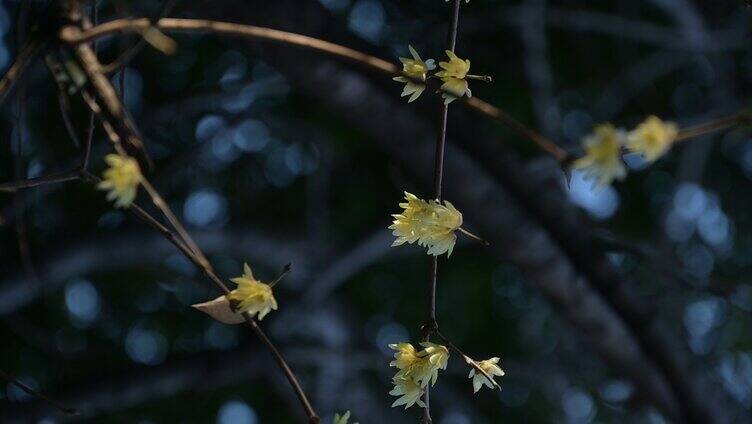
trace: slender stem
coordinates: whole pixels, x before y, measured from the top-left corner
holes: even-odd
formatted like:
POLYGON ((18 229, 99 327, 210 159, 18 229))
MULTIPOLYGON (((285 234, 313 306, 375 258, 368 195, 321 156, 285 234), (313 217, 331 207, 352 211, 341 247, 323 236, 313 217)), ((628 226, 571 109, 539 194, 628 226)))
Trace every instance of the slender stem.
MULTIPOLYGON (((95 111, 89 111, 89 122, 82 169, 87 170, 89 164, 95 127, 95 111)), ((90 18, 93 25, 98 25, 98 1, 93 1, 91 8, 91 13, 90 18)), ((97 40, 93 40, 92 44, 92 48, 96 56, 98 52, 98 47, 97 40)))
POLYGON ((479 75, 467 74, 464 79, 472 80, 476 80, 489 83, 493 82, 493 78, 491 76, 485 75, 479 75))
MULTIPOLYGON (((139 33, 153 25, 158 29, 167 32, 202 32, 276 42, 287 45, 296 46, 339 57, 379 71, 390 76, 405 76, 395 64, 350 48, 333 43, 299 34, 263 27, 205 20, 174 18, 163 18, 153 24, 148 18, 126 19, 115 20, 101 24, 82 32, 70 27, 64 27, 60 33, 61 41, 72 44, 77 44, 119 33, 139 33)), ((519 135, 532 141, 545 153, 550 155, 560 162, 565 163, 569 160, 569 155, 552 141, 528 127, 502 110, 480 99, 475 97, 467 99, 460 99, 459 103, 508 127, 519 135)))
MULTIPOLYGON (((205 266, 199 255, 195 253, 185 244, 181 238, 136 204, 131 204, 129 210, 137 217, 145 222, 161 234, 181 251, 185 257, 191 261, 224 295, 230 294, 230 290, 215 273, 211 268, 205 266)), ((320 420, 293 372, 281 354, 251 315, 247 313, 241 313, 247 324, 263 343, 273 356, 285 375, 288 381, 293 388, 308 417, 310 424, 318 424, 320 420)), ((84 170, 82 174, 85 180, 94 184, 98 183, 101 179, 84 170)))
POLYGON ((458 230, 462 233, 466 235, 468 237, 481 243, 486 246, 489 246, 490 244, 489 242, 476 235, 461 227, 458 230))
POLYGON ((44 43, 36 39, 31 39, 26 46, 21 49, 16 59, 0 80, 0 106, 3 104, 15 85, 22 76, 25 70, 39 51, 44 47, 44 43))
POLYGON ((289 263, 284 266, 284 267, 282 271, 274 280, 267 284, 271 287, 273 287, 282 280, 285 276, 291 272, 291 264, 289 263))
POLYGON ((3 183, 0 183, 0 192, 14 192, 20 189, 29 188, 43 185, 53 183, 65 182, 79 179, 80 167, 72 170, 59 173, 42 176, 30 179, 23 180, 3 183))
POLYGON ((745 111, 733 115, 721 118, 686 128, 681 129, 676 139, 677 142, 707 134, 728 129, 746 122, 752 122, 752 112, 745 111))
POLYGON ((184 242, 199 259, 202 263, 202 266, 211 268, 211 264, 203 254, 196 243, 167 204, 159 193, 144 176, 143 178, 142 176, 141 183, 147 193, 150 197, 153 203, 163 214, 170 224, 176 231, 180 237, 184 242))
MULTIPOLYGON (((434 198, 440 201, 442 197, 442 187, 448 113, 449 105, 440 100, 440 118, 435 152, 434 181, 434 198)), ((438 324, 436 316, 436 296, 438 273, 438 256, 431 256, 430 263, 430 271, 428 285, 428 312, 425 324, 423 326, 424 340, 428 341, 433 333, 438 332, 438 324)), ((458 28, 459 15, 461 0, 454 0, 450 24, 447 39, 448 50, 455 51, 458 28)), ((430 386, 426 386, 424 397, 425 408, 422 421, 426 424, 430 424, 432 420, 430 412, 430 386)))
POLYGON ((90 111, 89 118, 87 137, 86 141, 83 161, 82 168, 84 169, 88 169, 89 161, 90 163, 91 152, 93 141, 94 133, 96 125, 95 118, 96 114, 92 111, 90 111))
POLYGON ((78 415, 79 413, 76 409, 67 407, 45 395, 33 389, 0 369, 0 378, 17 387, 26 393, 47 403, 54 407, 58 410, 67 415, 78 415))

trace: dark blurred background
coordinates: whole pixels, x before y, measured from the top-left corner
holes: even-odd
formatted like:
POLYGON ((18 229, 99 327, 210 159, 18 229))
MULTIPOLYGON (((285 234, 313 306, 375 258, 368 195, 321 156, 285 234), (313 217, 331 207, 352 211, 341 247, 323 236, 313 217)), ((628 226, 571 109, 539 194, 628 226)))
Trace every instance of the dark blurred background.
MULTIPOLYGON (((687 141, 651 167, 630 156, 627 181, 596 191, 576 173, 567 187, 557 164, 504 127, 453 103, 450 112, 445 197, 457 205, 470 229, 493 242, 489 248, 461 239, 450 259, 441 258, 437 304, 441 331, 478 360, 500 355, 506 373, 500 393, 485 389, 473 396, 467 366, 454 355, 431 395, 437 424, 544 422, 611 422, 662 423, 703 410, 722 422, 752 422, 752 234, 750 230, 752 159, 751 132, 739 129, 687 141), (654 392, 668 386, 665 403, 654 392)), ((223 278, 238 277, 246 260, 260 279, 270 281, 288 261, 294 272, 275 289, 280 308, 261 323, 291 363, 326 423, 336 411, 351 410, 359 423, 417 423, 420 409, 392 409, 388 343, 420 339, 429 261, 424 250, 413 246, 392 248, 388 225, 404 190, 430 197, 438 100, 427 93, 409 107, 400 97, 400 85, 368 69, 290 47, 207 35, 175 34, 179 51, 171 58, 147 47, 127 65, 124 96, 157 165, 147 174, 188 227, 223 278)), ((303 412, 272 358, 245 327, 220 325, 189 307, 217 293, 173 247, 127 212, 114 210, 92 186, 75 181, 0 195, 0 369, 82 413, 69 418, 5 382, 0 390, 0 421, 122 423, 209 422, 241 424, 303 422, 303 412)), ((651 113, 687 126, 749 108, 752 86, 751 10, 740 0, 474 1, 462 6, 457 53, 472 60, 472 73, 493 75, 493 84, 472 83, 473 94, 500 107, 574 153, 594 124, 606 120, 628 129, 651 113)), ((451 7, 443 1, 350 0, 202 1, 178 1, 169 15, 262 25, 319 37, 394 61, 413 44, 424 58, 442 59, 451 7)), ((54 83, 42 60, 37 60, 0 113, 0 181, 37 176, 76 167, 83 153, 66 134, 54 83)), ((3 1, 0 10, 0 69, 7 69, 18 50, 20 1, 3 1)), ((158 16, 162 2, 102 0, 98 7, 100 21, 126 16, 158 16)), ((100 41, 100 56, 105 63, 139 40, 134 35, 100 41)), ((95 134, 92 167, 99 174, 110 147, 100 127, 95 134)), ((71 99, 74 124, 83 139, 89 117, 79 99, 71 99)), ((47 2, 27 1, 29 23, 44 12, 47 2)))

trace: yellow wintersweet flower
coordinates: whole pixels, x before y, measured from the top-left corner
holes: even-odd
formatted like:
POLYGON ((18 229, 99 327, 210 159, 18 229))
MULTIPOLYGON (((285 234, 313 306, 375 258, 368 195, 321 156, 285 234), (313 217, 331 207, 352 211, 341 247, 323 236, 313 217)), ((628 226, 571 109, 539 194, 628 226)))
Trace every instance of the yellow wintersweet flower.
POLYGON ((402 57, 399 58, 403 65, 403 75, 395 77, 392 79, 399 82, 405 83, 401 97, 410 96, 408 103, 414 101, 422 94, 426 87, 425 82, 428 71, 435 69, 435 64, 433 59, 423 61, 415 49, 409 45, 408 47, 413 59, 402 57))
POLYGON ((623 179, 627 172, 626 167, 621 158, 621 152, 623 136, 609 122, 595 127, 594 132, 583 139, 583 146, 586 152, 585 156, 576 160, 572 165, 572 169, 580 169, 584 170, 586 178, 594 178, 599 186, 609 186, 614 179, 623 179))
MULTIPOLYGON (((505 374, 503 370, 497 365, 500 359, 501 358, 495 357, 490 359, 478 362, 479 367, 490 376, 504 376, 505 374)), ((483 385, 485 385, 493 390, 494 385, 486 376, 472 368, 468 377, 473 379, 472 383, 473 385, 474 393, 477 393, 483 385)))
POLYGON ((653 162, 659 158, 668 151, 672 144, 676 139, 679 129, 676 124, 669 122, 665 122, 656 116, 650 116, 633 130, 628 134, 627 147, 633 152, 640 153, 646 161, 653 162))
POLYGON ((403 405, 405 405, 405 410, 417 403, 420 407, 425 408, 425 404, 421 399, 425 390, 410 378, 393 377, 393 382, 396 386, 388 394, 395 396, 400 396, 392 405, 392 407, 403 405))
POLYGON ((439 62, 439 66, 444 70, 436 73, 439 78, 451 77, 460 79, 464 79, 469 71, 470 67, 470 61, 461 59, 451 50, 446 50, 445 52, 449 58, 449 62, 439 62))
POLYGON ((425 348, 419 352, 409 343, 390 344, 389 347, 396 351, 394 355, 395 360, 390 363, 390 366, 395 367, 399 370, 396 374, 394 378, 404 378, 412 380, 421 387, 427 386, 429 382, 433 385, 437 379, 439 369, 446 369, 449 355, 448 349, 444 346, 428 342, 424 342, 420 344, 425 348))
POLYGON ((142 178, 138 162, 134 159, 127 156, 114 154, 109 154, 105 157, 105 161, 110 167, 103 173, 103 180, 97 185, 97 189, 109 191, 106 198, 111 201, 115 199, 115 206, 122 208, 127 207, 132 203, 136 196, 138 186, 142 178))
POLYGON ((449 201, 444 201, 444 205, 435 200, 427 201, 421 199, 410 193, 405 192, 406 203, 400 203, 399 206, 405 210, 401 214, 392 215, 395 219, 389 229, 393 230, 393 235, 397 237, 392 246, 402 245, 406 242, 411 244, 417 241, 420 246, 428 247, 428 254, 436 256, 446 253, 451 255, 456 239, 455 231, 461 228, 463 221, 462 215, 449 201))
POLYGON ((445 100, 445 105, 464 95, 468 97, 472 97, 472 93, 470 89, 467 80, 465 79, 470 68, 470 61, 466 59, 464 60, 460 58, 452 51, 446 49, 446 53, 449 58, 449 62, 439 62, 439 65, 443 70, 436 73, 436 76, 440 78, 443 82, 441 87, 442 95, 445 100))
POLYGON ((244 275, 230 280, 239 286, 227 296, 231 303, 234 310, 241 313, 248 312, 251 316, 256 315, 260 321, 272 310, 277 310, 278 306, 276 300, 273 295, 272 286, 261 282, 255 279, 248 264, 244 264, 244 275))
POLYGON ((417 354, 421 357, 428 363, 424 365, 425 367, 425 374, 421 375, 416 378, 421 384, 423 386, 427 385, 429 378, 431 381, 431 385, 435 385, 437 378, 439 369, 445 370, 447 366, 449 355, 449 351, 445 346, 428 342, 423 342, 419 344, 425 348, 417 354))

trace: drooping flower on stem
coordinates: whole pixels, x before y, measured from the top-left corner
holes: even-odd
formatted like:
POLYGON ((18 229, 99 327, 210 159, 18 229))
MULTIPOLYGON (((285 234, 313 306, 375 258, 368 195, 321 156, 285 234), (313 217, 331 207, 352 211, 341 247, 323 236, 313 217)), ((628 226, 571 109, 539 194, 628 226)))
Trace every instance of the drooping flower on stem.
POLYGON ((433 59, 423 61, 415 49, 409 45, 408 47, 411 54, 412 58, 399 57, 403 65, 403 74, 392 79, 405 84, 401 97, 409 96, 408 103, 414 101, 422 94, 426 87, 425 83, 428 71, 435 69, 435 63, 433 59))
MULTIPOLYGON (((491 377, 496 376, 504 376, 505 374, 498 364, 500 358, 496 357, 478 362, 478 366, 487 374, 491 377)), ((471 368, 468 378, 472 378, 474 393, 477 393, 484 385, 494 390, 494 385, 486 376, 479 372, 475 368, 471 368)))
POLYGON ((112 154, 108 154, 105 158, 105 162, 110 166, 103 174, 103 179, 97 186, 98 189, 108 191, 106 198, 110 201, 114 200, 117 208, 127 208, 135 199, 138 187, 141 182, 142 177, 138 163, 135 159, 124 155, 112 154))

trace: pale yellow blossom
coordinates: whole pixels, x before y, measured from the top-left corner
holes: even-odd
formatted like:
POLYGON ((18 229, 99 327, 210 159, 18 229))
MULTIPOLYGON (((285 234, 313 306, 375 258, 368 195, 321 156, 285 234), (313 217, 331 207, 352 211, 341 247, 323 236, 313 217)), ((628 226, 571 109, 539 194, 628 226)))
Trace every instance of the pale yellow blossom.
POLYGON ((446 253, 451 255, 456 239, 455 231, 461 227, 463 220, 462 215, 449 201, 444 201, 443 205, 435 200, 427 201, 420 199, 411 193, 405 192, 406 203, 400 203, 399 206, 405 210, 401 214, 392 215, 395 219, 389 229, 393 230, 393 235, 397 237, 392 246, 402 245, 407 242, 411 244, 416 242, 421 246, 428 247, 428 254, 436 256, 446 253))
POLYGON ((418 379, 422 386, 427 385, 430 378, 432 386, 435 384, 437 379, 439 369, 445 370, 447 366, 449 355, 449 351, 445 346, 428 342, 421 342, 421 346, 425 348, 417 354, 421 357, 428 363, 425 366, 425 375, 420 375, 418 379))
POLYGON ((464 60, 460 58, 452 51, 446 50, 449 62, 439 62, 439 65, 443 70, 436 73, 436 76, 440 78, 443 82, 441 89, 445 104, 447 104, 464 95, 468 97, 473 97, 466 78, 470 68, 470 61, 466 59, 464 60))
POLYGON ((641 154, 646 161, 652 162, 658 159, 668 151, 678 135, 679 129, 676 124, 669 122, 665 122, 656 116, 650 116, 633 130, 628 135, 627 146, 630 151, 641 154))
POLYGON ((389 365, 400 370, 396 373, 395 378, 404 378, 411 379, 421 387, 426 387, 429 383, 435 384, 440 369, 446 369, 449 356, 449 350, 444 346, 428 342, 424 342, 420 345, 425 349, 418 351, 409 343, 390 344, 389 347, 395 350, 394 360, 389 365))
POLYGON ((232 304, 233 309, 240 313, 247 312, 251 315, 257 315, 258 320, 262 320, 271 310, 277 310, 278 306, 273 294, 271 286, 255 279, 249 266, 244 264, 244 275, 230 280, 239 286, 227 296, 232 304))
POLYGON ((612 126, 609 122, 595 127, 594 133, 587 136, 583 139, 583 146, 586 152, 585 156, 576 160, 572 165, 572 169, 580 169, 584 171, 585 177, 595 179, 600 186, 609 186, 614 179, 623 179, 626 175, 627 171, 624 163, 621 158, 621 153, 624 136, 612 126))
POLYGON ((414 101, 422 94, 426 87, 425 83, 428 71, 435 69, 435 64, 433 59, 423 61, 417 52, 412 46, 408 46, 412 59, 403 57, 399 58, 403 65, 403 74, 392 79, 405 84, 401 97, 410 96, 408 102, 414 101))
POLYGON ((405 410, 417 403, 420 407, 425 408, 425 404, 421 399, 424 393, 424 389, 418 384, 410 378, 404 378, 396 377, 392 379, 395 386, 389 393, 391 395, 400 397, 392 403, 392 407, 403 405, 405 405, 405 410))
POLYGON ((136 196, 138 186, 142 178, 138 162, 134 159, 127 156, 114 154, 110 154, 105 157, 105 162, 110 166, 103 174, 103 180, 97 185, 97 189, 110 191, 107 195, 107 200, 115 200, 115 206, 122 208, 130 206, 136 196))
MULTIPOLYGON (((495 376, 504 376, 505 374, 503 370, 498 365, 500 358, 495 357, 487 360, 481 361, 478 364, 481 369, 493 378, 495 376)), ((487 386, 489 388, 494 389, 494 385, 486 376, 479 372, 477 372, 475 368, 471 368, 468 378, 472 378, 474 393, 477 393, 483 385, 487 386)))
MULTIPOLYGON (((348 424, 349 419, 351 415, 351 411, 346 411, 344 414, 340 415, 339 413, 335 413, 334 419, 332 424, 348 424)), ((357 423, 352 423, 355 424, 359 424, 357 423)))

